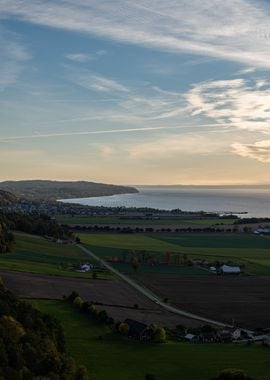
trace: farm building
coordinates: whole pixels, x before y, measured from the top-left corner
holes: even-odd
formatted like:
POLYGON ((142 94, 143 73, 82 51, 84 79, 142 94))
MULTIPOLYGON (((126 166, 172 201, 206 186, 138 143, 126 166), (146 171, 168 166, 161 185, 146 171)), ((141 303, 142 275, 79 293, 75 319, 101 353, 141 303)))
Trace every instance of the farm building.
POLYGON ((227 327, 223 330, 222 334, 225 336, 230 336, 231 338, 231 340, 237 340, 241 338, 241 330, 239 328, 227 327))
POLYGON ((127 319, 123 322, 126 323, 129 327, 129 337, 131 337, 137 340, 143 341, 147 341, 151 340, 153 336, 153 332, 147 325, 137 321, 131 319, 127 319))
POLYGON ((193 343, 198 343, 199 341, 199 337, 196 335, 189 333, 187 334, 186 334, 184 338, 186 339, 184 340, 186 340, 193 343))
POLYGON ((230 266, 225 264, 220 267, 220 270, 223 275, 224 274, 240 274, 241 272, 241 268, 238 266, 230 266))
POLYGON ((75 270, 76 272, 83 273, 91 271, 93 268, 93 264, 83 263, 85 264, 80 264, 75 270))

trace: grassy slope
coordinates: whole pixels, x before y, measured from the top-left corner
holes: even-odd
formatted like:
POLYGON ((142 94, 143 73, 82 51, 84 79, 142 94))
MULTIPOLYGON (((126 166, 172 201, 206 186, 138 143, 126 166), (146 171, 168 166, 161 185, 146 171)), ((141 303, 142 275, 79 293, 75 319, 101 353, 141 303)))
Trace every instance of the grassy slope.
MULTIPOLYGON (((37 273, 53 275, 58 275, 76 277, 84 277, 88 278, 92 275, 89 273, 77 273, 70 270, 69 266, 75 263, 86 262, 90 261, 89 257, 80 250, 75 245, 64 245, 58 244, 48 241, 43 238, 38 236, 20 233, 15 233, 16 245, 11 253, 0 254, 0 268, 37 273)), ((105 274, 98 277, 100 278, 110 276, 110 275, 105 274)))
POLYGON ((68 224, 94 224, 110 225, 108 224, 117 225, 147 225, 151 226, 166 225, 173 225, 171 226, 180 225, 188 225, 201 226, 219 224, 233 224, 235 221, 235 219, 214 219, 206 218, 202 219, 174 218, 165 218, 149 220, 133 219, 122 219, 118 217, 108 216, 100 217, 82 216, 76 215, 72 217, 68 215, 58 215, 56 218, 59 223, 68 224))
POLYGON ((94 380, 143 380, 146 373, 152 373, 156 375, 157 380, 197 380, 208 379, 224 368, 241 368, 247 371, 252 376, 267 376, 270 372, 269 349, 256 346, 251 347, 227 345, 200 345, 185 343, 148 344, 125 340, 112 334, 108 328, 97 325, 73 309, 62 301, 33 301, 34 305, 38 306, 42 311, 53 315, 61 320, 65 333, 69 352, 79 364, 83 364, 87 366, 94 380), (101 335, 105 338, 102 341, 96 338, 101 335))
POLYGON ((195 257, 203 257, 210 260, 231 260, 240 264, 245 264, 249 273, 264 274, 270 274, 270 238, 264 237, 247 235, 225 234, 214 235, 200 234, 185 234, 169 236, 163 235, 152 235, 152 236, 128 234, 80 234, 81 241, 89 246, 100 247, 100 249, 95 251, 101 256, 108 256, 109 252, 108 249, 121 250, 127 249, 134 250, 143 250, 160 253, 169 252, 176 252, 195 257))

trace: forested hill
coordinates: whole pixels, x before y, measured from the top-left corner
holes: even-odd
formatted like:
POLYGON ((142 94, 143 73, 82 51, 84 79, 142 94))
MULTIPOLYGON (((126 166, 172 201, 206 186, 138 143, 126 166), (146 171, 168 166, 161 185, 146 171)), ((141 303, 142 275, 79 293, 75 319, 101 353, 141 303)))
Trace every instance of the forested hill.
POLYGON ((11 204, 17 201, 17 200, 16 196, 9 192, 8 191, 0 190, 0 206, 6 206, 11 204))
POLYGON ((105 196, 119 194, 134 193, 138 192, 135 188, 115 185, 83 181, 71 182, 54 181, 44 180, 27 180, 25 181, 6 181, 0 183, 0 189, 10 192, 21 198, 33 200, 52 200, 74 198, 105 196))
POLYGON ((34 308, 29 304, 21 301, 4 287, 0 278, 0 380, 32 380, 36 379, 67 380, 89 380, 88 373, 84 367, 76 368, 74 361, 66 355, 64 335, 60 324, 52 317, 43 314, 34 308))

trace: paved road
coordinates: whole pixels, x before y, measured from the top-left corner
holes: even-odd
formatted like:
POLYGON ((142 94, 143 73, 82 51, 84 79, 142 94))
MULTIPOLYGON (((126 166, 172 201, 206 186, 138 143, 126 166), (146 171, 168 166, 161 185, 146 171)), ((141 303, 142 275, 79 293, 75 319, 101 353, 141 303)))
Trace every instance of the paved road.
POLYGON ((217 321, 202 317, 198 315, 191 313, 185 311, 175 307, 171 306, 166 303, 159 300, 157 296, 154 295, 151 291, 135 282, 134 280, 120 272, 112 266, 85 247, 81 245, 77 245, 79 249, 83 251, 110 271, 127 283, 150 300, 154 302, 161 307, 168 311, 178 315, 197 320, 204 322, 208 324, 212 324, 221 327, 226 327, 231 326, 218 321, 217 321))

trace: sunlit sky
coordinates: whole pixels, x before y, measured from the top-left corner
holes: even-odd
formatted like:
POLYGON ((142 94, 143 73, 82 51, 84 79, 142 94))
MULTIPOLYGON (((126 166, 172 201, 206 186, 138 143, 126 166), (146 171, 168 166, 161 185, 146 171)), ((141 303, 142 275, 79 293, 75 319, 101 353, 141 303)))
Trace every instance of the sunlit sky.
POLYGON ((270 183, 270 2, 250 0, 135 0, 39 0, 0 0, 0 180, 17 179, 34 179, 85 180, 121 184, 245 184, 270 183))

